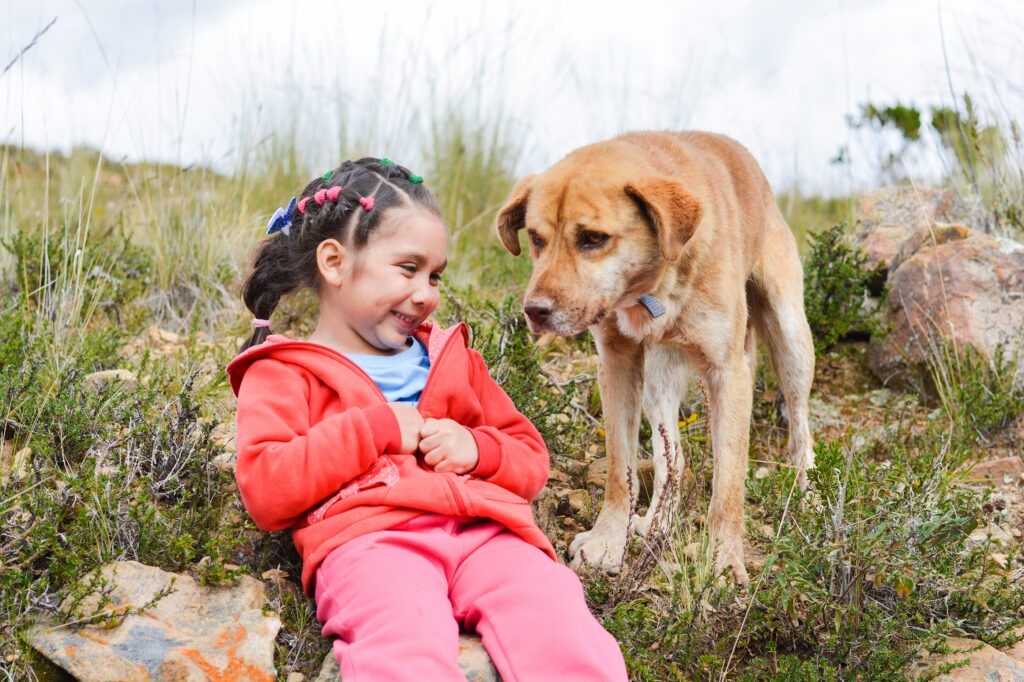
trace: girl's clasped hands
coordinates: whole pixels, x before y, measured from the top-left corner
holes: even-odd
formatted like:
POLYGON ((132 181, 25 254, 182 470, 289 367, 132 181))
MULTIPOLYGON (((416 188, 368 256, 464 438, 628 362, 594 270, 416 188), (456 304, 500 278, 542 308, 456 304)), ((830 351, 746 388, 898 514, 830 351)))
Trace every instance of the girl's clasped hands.
POLYGON ((478 447, 470 431, 452 419, 423 418, 419 411, 410 405, 401 403, 389 403, 396 416, 402 436, 401 454, 411 454, 422 453, 424 462, 438 473, 447 473, 464 474, 473 470, 478 462, 478 447))

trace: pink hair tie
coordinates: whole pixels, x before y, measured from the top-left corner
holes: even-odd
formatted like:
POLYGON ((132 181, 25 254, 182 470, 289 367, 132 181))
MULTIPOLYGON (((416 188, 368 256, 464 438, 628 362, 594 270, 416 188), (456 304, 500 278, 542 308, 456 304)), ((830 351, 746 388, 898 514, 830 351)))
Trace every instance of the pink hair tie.
POLYGON ((270 328, 270 321, 266 319, 252 318, 252 326, 256 328, 270 328))
POLYGON ((297 207, 300 213, 305 213, 305 208, 308 201, 309 197, 304 197, 297 203, 297 207))
POLYGON ((374 199, 372 196, 360 198, 359 202, 366 212, 370 212, 374 206, 374 199))
POLYGON ((323 205, 326 197, 326 190, 322 189, 316 191, 313 197, 318 205, 323 205))
POLYGON ((325 191, 325 195, 328 200, 333 201, 337 201, 342 191, 342 186, 335 186, 325 191))

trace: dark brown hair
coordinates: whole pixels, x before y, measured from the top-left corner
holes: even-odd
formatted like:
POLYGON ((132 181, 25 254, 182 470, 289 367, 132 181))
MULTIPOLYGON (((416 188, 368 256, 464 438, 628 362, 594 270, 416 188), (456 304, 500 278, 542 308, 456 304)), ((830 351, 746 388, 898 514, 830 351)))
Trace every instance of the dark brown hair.
MULTIPOLYGON (((379 226, 387 210, 397 207, 423 207, 441 217, 441 210, 433 194, 407 168, 384 159, 367 157, 354 161, 346 161, 331 172, 310 182, 298 197, 300 201, 306 197, 305 212, 294 209, 288 234, 278 232, 261 241, 256 247, 251 271, 242 285, 242 295, 247 307, 257 319, 269 319, 283 297, 308 287, 316 290, 318 285, 317 248, 322 241, 333 238, 359 249, 366 245, 372 232, 379 226), (343 186, 337 201, 325 200, 321 206, 312 197, 318 190, 343 186), (367 212, 360 203, 360 198, 373 197, 373 208, 367 212)), ((269 328, 257 327, 239 352, 263 342, 271 333, 269 328)))

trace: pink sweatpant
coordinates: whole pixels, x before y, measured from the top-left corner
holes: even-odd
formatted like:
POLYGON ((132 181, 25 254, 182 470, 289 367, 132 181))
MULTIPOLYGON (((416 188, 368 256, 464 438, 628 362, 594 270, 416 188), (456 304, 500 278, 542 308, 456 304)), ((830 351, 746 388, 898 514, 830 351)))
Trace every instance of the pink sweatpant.
POLYGON ((323 635, 336 637, 334 648, 344 682, 427 681, 466 680, 457 665, 459 623, 479 634, 504 682, 628 680, 622 655, 615 639, 600 625, 587 608, 581 584, 575 573, 495 522, 477 519, 425 514, 388 530, 369 533, 346 543, 328 555, 316 572, 317 619, 324 624, 323 635))

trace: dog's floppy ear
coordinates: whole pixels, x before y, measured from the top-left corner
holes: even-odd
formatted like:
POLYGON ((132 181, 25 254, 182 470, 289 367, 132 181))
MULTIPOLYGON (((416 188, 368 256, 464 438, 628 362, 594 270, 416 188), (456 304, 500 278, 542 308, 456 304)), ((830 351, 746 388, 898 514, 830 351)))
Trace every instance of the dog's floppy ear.
POLYGON ((518 256, 521 252, 518 233, 525 225, 526 208, 527 202, 535 175, 527 175, 517 182, 511 191, 509 200, 499 211, 497 215, 497 229, 499 237, 506 248, 514 255, 518 256))
POLYGON ((700 201, 685 189, 681 183, 671 178, 656 177, 630 182, 625 187, 626 194, 636 200, 653 225, 656 230, 662 255, 667 261, 674 262, 680 257, 683 247, 692 236, 700 222, 703 214, 703 208, 700 201))

